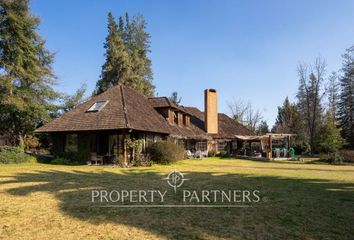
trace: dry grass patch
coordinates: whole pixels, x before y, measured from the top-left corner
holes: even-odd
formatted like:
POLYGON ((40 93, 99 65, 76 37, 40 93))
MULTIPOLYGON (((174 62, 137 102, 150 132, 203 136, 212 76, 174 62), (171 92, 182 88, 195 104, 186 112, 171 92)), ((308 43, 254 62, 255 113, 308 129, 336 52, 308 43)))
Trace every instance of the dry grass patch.
MULTIPOLYGON (((41 164, 0 165, 0 239, 157 239, 328 239, 352 239, 354 215, 354 166, 339 166, 312 164, 299 164, 212 158, 205 160, 186 160, 170 166, 157 165, 147 168, 124 169, 108 167, 70 166, 57 166, 41 164), (265 200, 248 208, 220 208, 216 209, 178 208, 137 208, 100 208, 91 203, 91 189, 166 189, 171 190, 164 180, 160 180, 168 173, 176 168, 183 172, 189 180, 182 186, 187 189, 259 189, 265 200)), ((182 192, 178 191, 176 195, 171 195, 173 203, 177 203, 182 192)))

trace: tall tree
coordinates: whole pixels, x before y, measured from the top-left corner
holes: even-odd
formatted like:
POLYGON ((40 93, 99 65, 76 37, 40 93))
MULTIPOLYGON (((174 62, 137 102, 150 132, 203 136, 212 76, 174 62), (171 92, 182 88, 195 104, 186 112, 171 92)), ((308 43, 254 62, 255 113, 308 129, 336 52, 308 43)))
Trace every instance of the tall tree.
POLYGON ((339 122, 342 129, 342 136, 347 142, 350 147, 354 148, 354 46, 352 46, 346 50, 346 51, 342 56, 343 60, 343 64, 342 69, 343 74, 340 78, 340 97, 338 105, 338 110, 339 122))
POLYGON ((274 125, 271 132, 278 133, 285 133, 296 134, 295 142, 297 146, 303 149, 308 148, 308 138, 305 133, 303 123, 296 104, 289 101, 288 97, 286 97, 283 103, 283 105, 278 107, 278 114, 274 125))
POLYGON ((320 57, 318 57, 313 65, 300 64, 298 67, 298 75, 300 80, 300 84, 297 96, 298 100, 298 108, 301 116, 304 120, 304 124, 308 133, 310 149, 312 154, 316 151, 316 136, 318 132, 321 121, 322 109, 321 103, 323 96, 322 88, 325 76, 326 68, 326 64, 324 60, 320 57))
POLYGON ((130 60, 123 41, 119 33, 117 25, 112 14, 108 12, 108 33, 104 47, 106 51, 105 54, 106 59, 104 65, 102 66, 102 70, 100 78, 96 85, 95 94, 99 94, 103 92, 109 88, 116 85, 120 83, 125 85, 132 86, 132 72, 130 60))
MULTIPOLYGON (((128 14, 126 12, 125 18, 126 20, 124 30, 121 34, 123 36, 126 47, 131 61, 133 77, 134 77, 135 88, 146 95, 153 96, 155 87, 152 83, 153 76, 151 60, 149 59, 148 55, 151 51, 150 50, 150 34, 146 30, 146 22, 142 14, 134 15, 130 22, 128 14)), ((122 24, 122 18, 120 18, 119 23, 122 24)))
POLYGON ((256 133, 259 135, 263 135, 269 133, 270 131, 269 132, 269 127, 266 121, 264 120, 263 119, 257 127, 256 133))
POLYGON ((53 60, 53 55, 45 47, 45 41, 35 32, 40 22, 38 18, 33 16, 30 12, 27 0, 2 0, 0 3, 0 106, 0 132, 6 133, 15 136, 14 144, 22 144, 24 135, 30 133, 43 121, 49 118, 49 111, 53 110, 53 102, 59 95, 51 88, 55 80, 51 67, 53 60))
POLYGON ((337 72, 332 72, 332 73, 329 78, 328 81, 327 91, 328 103, 327 111, 330 118, 334 123, 336 121, 337 111, 338 100, 339 96, 338 77, 336 73, 337 72))
POLYGON ((284 133, 299 134, 300 130, 299 128, 301 124, 300 122, 299 113, 296 104, 290 102, 288 98, 289 97, 286 97, 283 103, 283 105, 278 107, 278 113, 275 124, 273 127, 272 131, 278 133, 284 133))
POLYGON ((340 129, 337 128, 330 114, 327 114, 325 118, 324 119, 324 123, 319 132, 319 147, 321 152, 326 153, 327 153, 328 157, 329 158, 331 154, 334 158, 333 154, 336 154, 343 145, 344 141, 340 133, 340 129))
POLYGON ((178 96, 178 92, 176 91, 174 91, 169 98, 169 100, 170 100, 176 104, 179 105, 181 102, 182 98, 178 96))
POLYGON ((126 13, 124 22, 123 17, 119 17, 117 25, 111 13, 108 13, 108 35, 104 46, 106 50, 106 61, 102 68, 101 78, 97 83, 95 93, 98 94, 119 83, 126 85, 148 96, 153 96, 155 87, 152 83, 152 76, 151 61, 148 56, 150 49, 150 36, 146 31, 146 23, 142 15, 136 15, 130 21, 128 14, 126 13))

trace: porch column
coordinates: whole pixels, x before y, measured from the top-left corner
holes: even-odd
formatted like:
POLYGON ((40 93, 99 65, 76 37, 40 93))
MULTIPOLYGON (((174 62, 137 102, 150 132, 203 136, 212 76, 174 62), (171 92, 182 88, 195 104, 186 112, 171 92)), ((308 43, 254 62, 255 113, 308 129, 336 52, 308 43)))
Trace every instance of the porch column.
POLYGON ((128 165, 127 156, 126 141, 125 142, 126 136, 125 132, 123 135, 123 162, 125 167, 128 165))
POLYGON ((272 158, 272 135, 269 135, 269 156, 268 156, 271 161, 272 158))
POLYGON ((291 138, 290 134, 287 138, 288 142, 288 151, 287 151, 289 159, 291 157, 290 152, 291 138))

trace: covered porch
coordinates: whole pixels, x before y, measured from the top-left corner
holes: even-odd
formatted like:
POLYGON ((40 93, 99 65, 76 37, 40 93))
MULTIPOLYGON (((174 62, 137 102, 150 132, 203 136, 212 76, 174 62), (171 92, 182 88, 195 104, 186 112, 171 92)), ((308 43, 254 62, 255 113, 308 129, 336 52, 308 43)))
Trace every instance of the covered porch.
POLYGON ((294 157, 294 150, 292 146, 294 142, 293 140, 296 136, 295 134, 277 133, 270 133, 260 136, 245 136, 235 135, 237 143, 237 150, 234 156, 244 158, 265 159, 290 159, 294 157))
POLYGON ((127 140, 130 139, 141 140, 143 152, 145 152, 148 146, 153 143, 164 138, 165 136, 161 134, 130 130, 119 130, 115 131, 100 131, 78 132, 52 133, 53 144, 52 149, 52 153, 57 156, 73 159, 81 163, 86 163, 90 165, 115 164, 122 166, 128 166, 134 154, 127 144, 127 140))

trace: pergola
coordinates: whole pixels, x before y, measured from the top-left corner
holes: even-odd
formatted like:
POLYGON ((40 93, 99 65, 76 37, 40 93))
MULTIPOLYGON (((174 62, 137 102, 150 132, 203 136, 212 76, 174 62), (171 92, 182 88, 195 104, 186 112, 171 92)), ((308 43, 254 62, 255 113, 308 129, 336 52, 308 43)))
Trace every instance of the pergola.
POLYGON ((269 147, 267 153, 267 158, 269 159, 273 159, 273 140, 286 139, 287 141, 287 153, 289 158, 290 156, 290 152, 291 138, 296 136, 296 134, 276 133, 267 133, 267 134, 259 136, 247 136, 235 135, 235 138, 241 140, 248 142, 260 142, 263 150, 263 144, 264 142, 268 142, 269 147))

